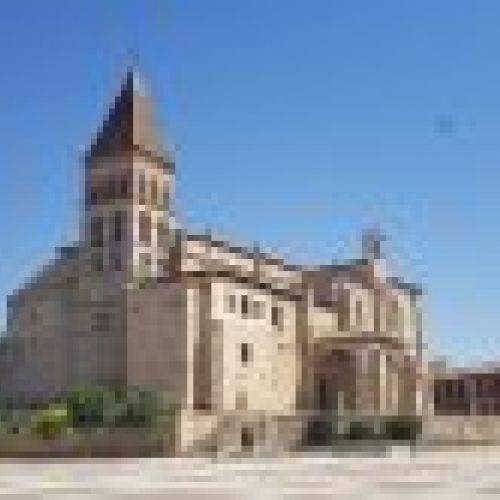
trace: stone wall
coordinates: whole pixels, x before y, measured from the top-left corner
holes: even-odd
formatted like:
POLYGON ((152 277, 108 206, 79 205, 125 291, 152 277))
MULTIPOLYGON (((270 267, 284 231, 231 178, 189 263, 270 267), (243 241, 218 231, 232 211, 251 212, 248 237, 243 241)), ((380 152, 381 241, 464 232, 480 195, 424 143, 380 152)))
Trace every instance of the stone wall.
POLYGON ((424 421, 423 430, 423 443, 441 445, 451 444, 500 444, 500 418, 497 416, 430 416, 424 421))

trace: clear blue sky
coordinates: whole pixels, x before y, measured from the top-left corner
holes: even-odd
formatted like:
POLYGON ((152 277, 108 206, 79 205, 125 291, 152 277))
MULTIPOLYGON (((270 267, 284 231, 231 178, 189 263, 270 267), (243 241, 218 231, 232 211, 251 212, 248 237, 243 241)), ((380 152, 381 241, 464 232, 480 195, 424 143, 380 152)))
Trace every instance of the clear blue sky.
MULTIPOLYGON (((78 217, 80 157, 117 87, 130 48, 139 53, 143 72, 150 82, 167 141, 177 146, 178 212, 192 228, 210 227, 244 244, 258 240, 300 262, 325 262, 340 256, 357 256, 356 234, 365 226, 378 223, 391 235, 387 248, 395 269, 422 283, 426 291, 427 334, 434 351, 471 362, 500 357, 499 305, 500 185, 500 3, 496 0, 270 0, 58 1, 29 1, 3 2, 0 20, 0 235, 0 297, 4 297, 50 255, 52 248, 73 238, 78 217)), ((1 305, 0 324, 6 313, 1 305)))

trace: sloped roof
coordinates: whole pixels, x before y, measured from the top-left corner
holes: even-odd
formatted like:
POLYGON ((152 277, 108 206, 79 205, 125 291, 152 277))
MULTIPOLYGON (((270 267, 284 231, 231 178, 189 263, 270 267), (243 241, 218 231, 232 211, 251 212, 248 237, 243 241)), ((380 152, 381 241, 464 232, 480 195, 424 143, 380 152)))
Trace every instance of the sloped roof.
POLYGON ((123 81, 119 92, 110 108, 109 112, 102 125, 95 137, 88 152, 88 157, 99 156, 107 156, 122 152, 137 151, 168 161, 168 154, 158 137, 154 117, 152 101, 144 83, 135 69, 129 69, 123 81))

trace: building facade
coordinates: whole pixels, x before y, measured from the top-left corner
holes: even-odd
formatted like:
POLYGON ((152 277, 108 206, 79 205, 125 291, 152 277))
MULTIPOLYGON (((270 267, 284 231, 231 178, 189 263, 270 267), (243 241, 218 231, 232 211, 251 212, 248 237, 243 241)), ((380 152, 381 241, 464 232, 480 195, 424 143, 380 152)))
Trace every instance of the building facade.
POLYGON ((171 152, 163 147, 155 129, 151 99, 136 73, 129 70, 108 115, 84 158, 85 180, 80 239, 72 245, 59 250, 54 258, 9 298, 7 333, 0 343, 0 389, 17 401, 45 400, 82 383, 145 387, 165 392, 179 409, 178 452, 224 449, 231 450, 284 447, 290 450, 303 442, 309 425, 322 416, 339 415, 373 416, 422 414, 422 366, 421 289, 389 275, 380 250, 380 237, 365 237, 361 259, 322 266, 298 266, 256 248, 246 248, 215 239, 211 234, 193 234, 177 224, 173 207, 175 198, 175 162, 171 152))

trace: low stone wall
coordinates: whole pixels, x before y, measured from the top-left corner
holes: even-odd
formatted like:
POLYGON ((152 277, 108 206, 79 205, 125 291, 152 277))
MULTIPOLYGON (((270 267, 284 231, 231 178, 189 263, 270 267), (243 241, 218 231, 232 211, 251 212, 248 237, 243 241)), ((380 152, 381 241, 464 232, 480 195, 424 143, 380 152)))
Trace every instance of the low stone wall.
POLYGON ((500 444, 500 416, 432 416, 425 419, 423 427, 423 442, 429 444, 473 444, 496 445, 500 444))
POLYGON ((139 431, 119 429, 101 432, 70 434, 53 439, 42 439, 28 433, 14 434, 0 434, 0 458, 73 457, 133 457, 168 456, 174 454, 174 445, 173 438, 167 435, 153 434, 139 431))

